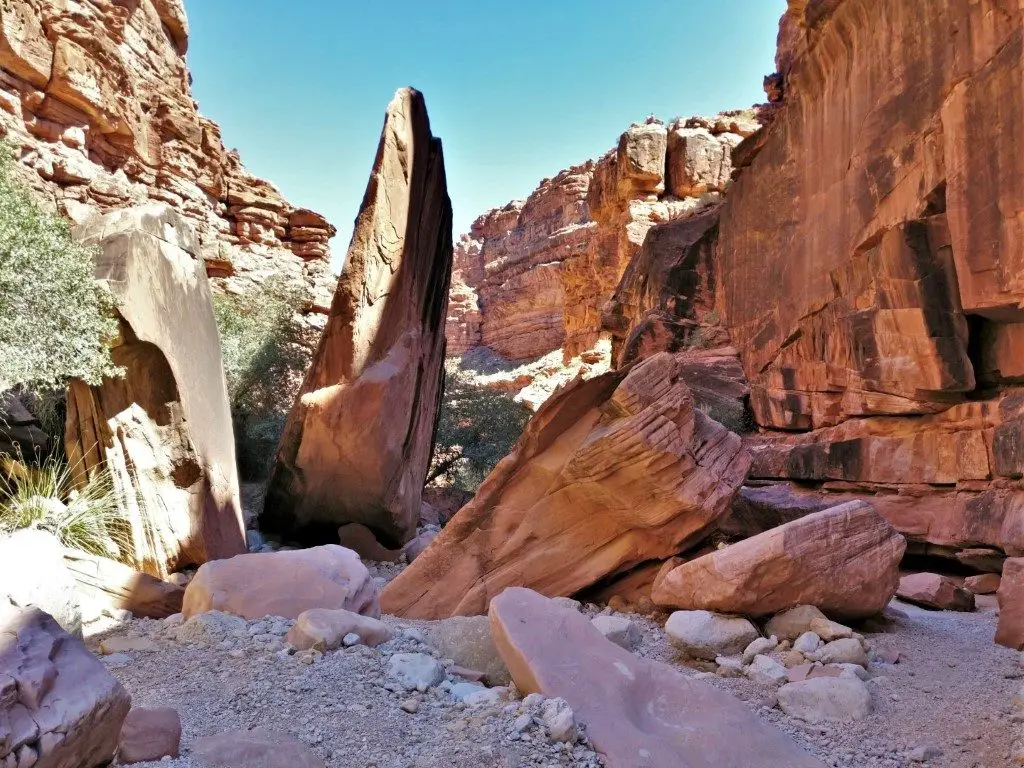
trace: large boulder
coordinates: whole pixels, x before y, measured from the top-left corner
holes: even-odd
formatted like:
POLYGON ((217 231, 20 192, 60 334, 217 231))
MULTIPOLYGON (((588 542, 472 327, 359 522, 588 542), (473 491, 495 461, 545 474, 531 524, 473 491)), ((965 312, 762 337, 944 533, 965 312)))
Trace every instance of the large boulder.
POLYGON ((387 613, 429 619, 485 613, 490 599, 510 586, 527 586, 550 596, 569 596, 607 576, 622 572, 644 561, 669 557, 699 541, 727 509, 749 466, 739 438, 697 409, 681 373, 679 360, 664 352, 629 368, 584 381, 578 379, 547 401, 528 425, 522 438, 487 478, 472 501, 453 518, 429 548, 385 589, 382 600, 387 613))
POLYGON ((93 768, 113 759, 123 723, 130 709, 130 697, 120 684, 80 641, 65 633, 51 617, 37 609, 16 609, 0 606, 0 765, 45 768, 93 768))
POLYGON ((452 216, 440 139, 432 136, 423 95, 411 89, 401 89, 389 105, 373 170, 320 344, 287 422, 260 526, 283 535, 324 541, 340 524, 354 522, 366 525, 385 541, 401 544, 415 535, 443 385, 444 329, 452 264, 452 216))
POLYGON ((510 680, 508 670, 493 642, 490 624, 486 616, 474 616, 470 617, 454 616, 430 625, 428 630, 430 642, 444 658, 451 658, 457 666, 481 672, 490 686, 507 685, 510 680))
POLYGON ((812 605, 833 616, 859 619, 882 611, 895 592, 899 581, 898 566, 905 550, 905 539, 866 502, 849 502, 805 517, 681 565, 661 574, 653 586, 652 597, 657 604, 681 609, 764 616, 802 605, 812 605))
POLYGON ((160 578, 185 566, 245 552, 232 426, 219 337, 212 307, 211 293, 196 236, 183 218, 166 205, 153 205, 116 211, 82 225, 79 237, 100 249, 95 276, 109 285, 118 302, 121 332, 112 352, 114 362, 125 369, 123 378, 107 379, 97 387, 74 381, 69 390, 65 444, 71 465, 84 477, 95 469, 104 466, 112 472, 131 534, 133 566, 160 578))
POLYGON ((50 615, 68 633, 78 637, 82 637, 82 613, 74 579, 64 562, 63 549, 59 541, 49 533, 34 529, 19 530, 7 537, 0 537, 0 608, 9 604, 23 608, 36 607, 50 615))
POLYGON ((787 735, 760 720, 740 700, 701 681, 688 679, 667 664, 639 658, 603 637, 585 616, 527 589, 511 588, 492 600, 489 614, 495 642, 520 691, 563 698, 586 727, 587 736, 611 768, 651 768, 682 765, 722 768, 822 768, 821 762, 802 751, 787 735))
POLYGON ((39 456, 44 456, 49 450, 50 440, 38 419, 26 409, 14 391, 5 391, 6 385, 0 380, 0 456, 22 457, 30 459, 39 456))
POLYGON ((336 545, 327 545, 310 549, 244 554, 228 559, 209 562, 200 567, 186 589, 182 610, 185 617, 212 611, 219 611, 249 620, 272 616, 296 619, 305 611, 318 608, 346 610, 376 618, 380 615, 377 589, 367 570, 355 552, 336 545))

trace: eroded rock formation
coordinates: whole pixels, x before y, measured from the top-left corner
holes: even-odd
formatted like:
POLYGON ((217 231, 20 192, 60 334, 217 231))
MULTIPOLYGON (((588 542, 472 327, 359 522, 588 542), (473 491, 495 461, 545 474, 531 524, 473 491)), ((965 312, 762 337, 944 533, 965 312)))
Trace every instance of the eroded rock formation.
POLYGON ((210 290, 195 236, 185 219, 164 204, 115 211, 88 222, 79 233, 84 241, 100 247, 96 276, 107 284, 117 299, 121 332, 112 351, 113 361, 124 369, 124 377, 107 379, 97 388, 73 381, 69 389, 65 443, 70 465, 83 475, 104 466, 112 473, 130 529, 132 551, 127 553, 138 570, 160 577, 182 568, 245 551, 232 427, 218 333, 213 313, 210 290))
POLYGON ((527 586, 549 596, 570 595, 602 579, 652 559, 666 558, 699 541, 728 508, 748 469, 748 458, 740 447, 740 439, 698 410, 683 377, 681 361, 665 352, 628 369, 573 383, 556 394, 538 412, 509 456, 499 463, 472 500, 449 523, 430 547, 382 592, 384 611, 412 618, 437 618, 484 613, 491 598, 509 586, 527 586))
POLYGON ((283 274, 307 286, 310 307, 324 313, 329 303, 328 242, 335 229, 318 213, 293 207, 271 184, 248 173, 236 152, 225 149, 217 124, 200 115, 190 93, 190 78, 185 59, 189 30, 182 0, 140 0, 128 3, 111 0, 8 0, 0 9, 0 135, 18 147, 27 180, 59 210, 80 223, 96 212, 154 202, 168 203, 187 218, 198 234, 200 254, 212 278, 230 290, 243 292, 272 273, 283 274))
POLYGON ((562 348, 567 359, 593 346, 602 331, 601 312, 629 262, 654 224, 688 216, 716 203, 729 182, 731 149, 760 127, 753 111, 677 121, 668 126, 656 121, 634 125, 621 136, 617 147, 600 159, 568 169, 545 181, 526 199, 483 214, 456 246, 452 294, 447 327, 451 353, 460 354, 477 345, 487 346, 511 360, 524 362, 562 348))
POLYGON ((336 540, 336 528, 342 523, 361 522, 385 540, 404 544, 416 531, 444 376, 445 320, 452 263, 451 211, 440 140, 432 136, 423 96, 412 89, 402 89, 389 105, 375 163, 324 333, 285 428, 261 523, 266 530, 292 536, 336 540))
POLYGON ((64 768, 108 764, 114 757, 122 724, 130 709, 130 697, 118 681, 81 642, 65 633, 50 616, 35 608, 20 610, 0 604, 0 764, 7 766, 39 766, 43 768, 64 768))

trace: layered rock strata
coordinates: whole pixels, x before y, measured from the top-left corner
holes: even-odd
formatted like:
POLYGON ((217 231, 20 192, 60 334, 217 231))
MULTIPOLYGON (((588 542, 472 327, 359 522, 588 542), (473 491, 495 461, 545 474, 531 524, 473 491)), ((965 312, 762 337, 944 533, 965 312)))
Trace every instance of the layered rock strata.
POLYGON ((698 409, 683 377, 681 361, 664 352, 626 370, 575 382, 558 392, 536 413, 519 442, 484 482, 474 499, 450 521, 435 541, 382 594, 383 611, 412 618, 438 618, 485 613, 490 599, 509 586, 527 586, 549 596, 568 595, 648 560, 666 558, 700 541, 728 508, 750 464, 738 438, 698 409))
POLYGON ((754 111, 676 121, 667 126, 655 120, 633 126, 620 137, 617 147, 598 160, 572 167, 541 183, 528 199, 483 214, 456 246, 452 294, 447 328, 451 353, 458 354, 481 344, 514 361, 531 360, 562 348, 567 359, 593 346, 602 332, 601 313, 625 269, 653 225, 690 215, 715 203, 730 182, 732 148, 760 127, 754 111))
POLYGON ((410 88, 399 91, 388 107, 376 159, 325 330, 287 422, 268 491, 261 527, 280 535, 334 542, 339 524, 361 522, 386 542, 403 543, 415 535, 443 385, 445 344, 445 321, 452 264, 452 211, 447 189, 441 141, 432 135, 423 96, 410 88))
POLYGON ((237 153, 224 147, 219 126, 199 113, 190 93, 191 78, 185 61, 189 30, 182 0, 144 0, 128 3, 111 0, 9 0, 0 9, 0 135, 17 148, 26 180, 60 211, 79 223, 95 213, 153 202, 168 203, 188 219, 198 235, 201 255, 212 279, 224 289, 242 293, 272 274, 282 274, 306 286, 309 308, 324 312, 329 304, 328 242, 335 230, 320 214, 291 205, 273 185, 248 173, 237 153))
POLYGON ((117 300, 120 333, 110 353, 116 365, 123 367, 124 377, 105 379, 99 387, 73 381, 68 392, 65 443, 69 463, 82 480, 96 469, 107 468, 113 477, 131 538, 131 551, 122 553, 137 569, 161 578, 185 567, 245 551, 231 418, 217 326, 213 314, 211 293, 194 234, 184 218, 164 204, 116 211, 91 221, 80 232, 83 241, 99 247, 96 277, 107 284, 117 300))

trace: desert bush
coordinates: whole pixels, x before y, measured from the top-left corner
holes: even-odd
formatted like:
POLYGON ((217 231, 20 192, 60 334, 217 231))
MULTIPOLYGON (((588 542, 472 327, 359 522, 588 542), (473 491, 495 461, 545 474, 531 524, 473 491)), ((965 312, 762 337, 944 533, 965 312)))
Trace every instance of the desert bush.
POLYGON ((436 434, 434 453, 427 483, 441 485, 474 492, 498 462, 507 455, 522 433, 530 417, 529 411, 506 394, 489 389, 475 382, 471 374, 460 369, 458 359, 449 359, 446 363, 445 389, 436 434))
POLYGON ((275 450, 296 390, 309 363, 309 349, 303 344, 302 331, 294 316, 303 303, 302 288, 279 277, 273 277, 244 295, 218 294, 214 296, 214 309, 220 334, 235 434, 239 468, 244 478, 262 477, 266 472, 275 450))
POLYGON ((74 469, 60 458, 51 455, 37 465, 20 461, 18 457, 0 456, 0 536, 20 529, 37 528, 53 534, 64 546, 81 550, 96 555, 128 562, 130 555, 131 539, 121 509, 120 499, 110 474, 106 469, 92 472, 89 482, 83 487, 76 487, 74 469))
POLYGON ((74 377, 95 384, 104 376, 117 374, 107 343, 117 332, 113 296, 94 279, 93 249, 76 243, 65 220, 44 210, 29 190, 16 177, 10 147, 0 146, 0 383, 10 386, 21 384, 42 388, 61 385, 74 377))

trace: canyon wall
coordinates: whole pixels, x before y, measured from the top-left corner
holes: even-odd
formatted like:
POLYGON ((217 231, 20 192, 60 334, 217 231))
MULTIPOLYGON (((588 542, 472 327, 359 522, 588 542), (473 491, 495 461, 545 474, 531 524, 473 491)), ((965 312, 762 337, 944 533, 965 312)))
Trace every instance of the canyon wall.
POLYGON ((456 245, 452 292, 447 327, 450 354, 460 354, 482 345, 513 361, 533 360, 561 348, 566 360, 594 346, 602 331, 602 311, 626 268, 654 225, 687 217, 716 204, 730 181, 732 148, 760 128, 758 116, 753 110, 675 121, 667 126, 652 118, 623 132, 616 147, 598 160, 572 167, 543 182, 525 201, 514 202, 480 216, 456 245))
POLYGON ((208 274, 221 289, 242 293, 276 273, 307 286, 311 322, 328 310, 333 284, 328 267, 328 240, 336 231, 320 214, 290 205, 273 185, 248 173, 236 152, 225 149, 217 124, 199 114, 190 92, 191 79, 186 63, 188 24, 181 0, 138 0, 128 3, 111 0, 9 0, 0 5, 0 136, 15 147, 25 179, 56 209, 78 223, 94 213, 156 201, 171 205, 195 227, 208 274))

